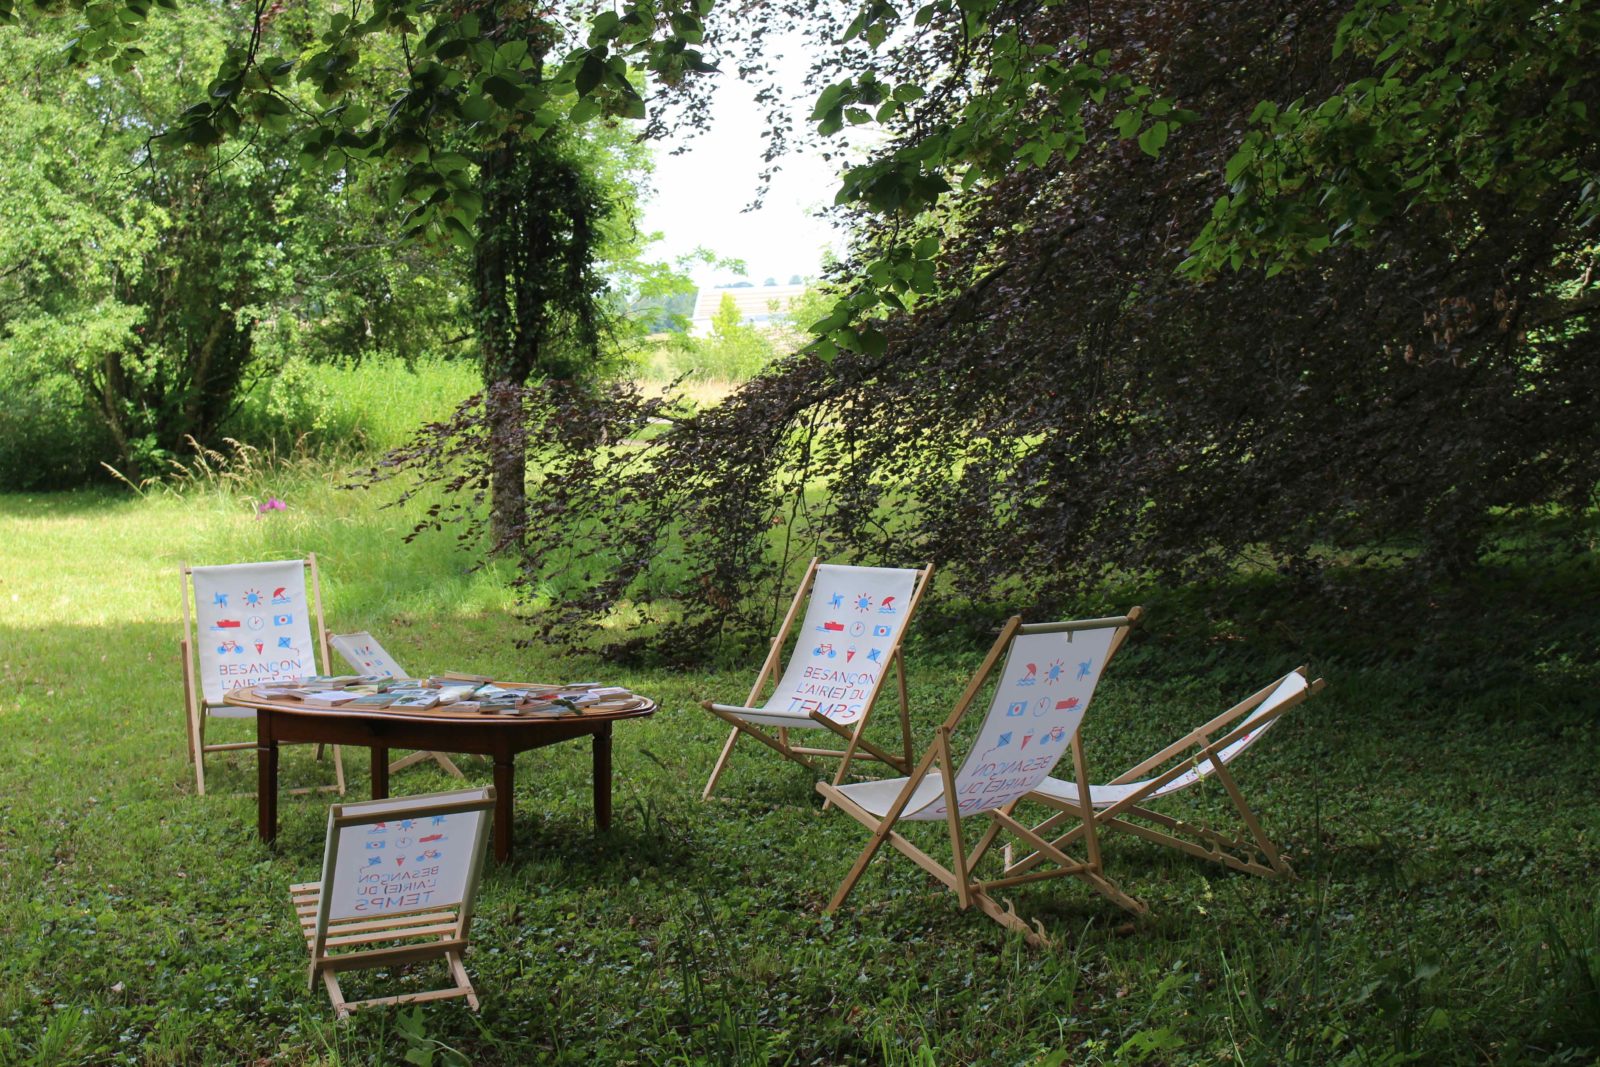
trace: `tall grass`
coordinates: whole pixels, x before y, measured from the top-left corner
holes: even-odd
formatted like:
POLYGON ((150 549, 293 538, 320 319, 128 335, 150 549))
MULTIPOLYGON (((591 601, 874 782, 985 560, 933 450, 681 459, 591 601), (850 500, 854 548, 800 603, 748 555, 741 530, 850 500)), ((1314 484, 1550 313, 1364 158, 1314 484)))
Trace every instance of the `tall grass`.
POLYGON ((243 396, 237 416, 224 430, 232 437, 259 447, 296 448, 332 456, 380 453, 406 442, 425 422, 443 420, 463 400, 481 388, 480 372, 475 362, 444 360, 428 357, 409 363, 395 358, 376 358, 348 366, 291 361, 282 372, 257 383, 243 396))

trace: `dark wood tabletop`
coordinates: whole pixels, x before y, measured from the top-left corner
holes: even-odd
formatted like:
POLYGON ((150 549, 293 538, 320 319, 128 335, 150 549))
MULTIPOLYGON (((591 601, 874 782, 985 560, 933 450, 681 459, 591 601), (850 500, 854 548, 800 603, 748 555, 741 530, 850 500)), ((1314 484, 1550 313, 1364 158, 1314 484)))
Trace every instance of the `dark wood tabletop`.
POLYGON ((656 710, 655 702, 637 695, 600 702, 568 716, 550 717, 490 715, 446 706, 425 710, 354 709, 309 707, 293 698, 262 698, 248 687, 227 693, 225 703, 256 710, 258 766, 258 831, 264 842, 276 839, 279 743, 306 742, 369 747, 373 799, 389 796, 389 752, 391 748, 485 755, 492 760, 496 796, 494 843, 496 861, 505 862, 511 855, 514 758, 517 753, 587 736, 593 738, 594 805, 597 829, 608 829, 611 819, 611 732, 615 721, 648 716, 656 710))

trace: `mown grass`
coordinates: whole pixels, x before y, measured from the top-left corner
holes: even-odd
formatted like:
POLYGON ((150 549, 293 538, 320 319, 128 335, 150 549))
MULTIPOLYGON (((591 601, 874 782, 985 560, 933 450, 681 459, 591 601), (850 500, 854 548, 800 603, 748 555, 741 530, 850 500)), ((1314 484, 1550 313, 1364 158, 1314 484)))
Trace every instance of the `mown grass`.
MULTIPOLYGON (((474 568, 442 538, 401 545, 407 517, 379 508, 383 491, 336 491, 336 473, 309 463, 199 478, 184 492, 0 495, 0 901, 0 1063, 637 1063, 644 1064, 1431 1063, 1589 1063, 1600 1054, 1600 796, 1594 786, 1600 570, 1592 556, 1503 566, 1436 600, 1354 625, 1264 575, 1204 588, 1115 590, 1085 612, 1145 603, 1148 621, 1107 676, 1085 725, 1090 761, 1108 776, 1297 662, 1330 679, 1328 693, 1298 711, 1237 767, 1241 782, 1301 875, 1283 884, 1233 874, 1118 836, 1105 843, 1109 873, 1151 907, 1138 923, 1069 882, 1016 891, 1018 911, 1042 919, 1057 947, 1033 951, 898 858, 878 859, 841 913, 820 910, 865 839, 853 820, 821 810, 808 773, 746 745, 711 804, 697 798, 725 732, 695 702, 742 697, 758 657, 690 672, 647 671, 520 647, 504 573, 474 568), (593 832, 586 747, 557 745, 519 758, 515 861, 487 871, 469 964, 485 1002, 476 1016, 458 1002, 367 1013, 338 1026, 321 991, 311 993, 286 887, 317 872, 327 797, 283 797, 277 845, 257 841, 250 753, 208 761, 209 795, 196 798, 185 752, 177 658, 179 566, 318 552, 330 625, 373 630, 406 665, 552 677, 603 676, 658 698, 660 713, 617 730, 614 828, 593 832), (257 519, 254 504, 271 494, 290 507, 257 519)), ((988 643, 982 634, 922 634, 909 648, 914 723, 925 740, 988 643)), ((353 977, 352 994, 416 987, 433 974, 353 977)), ((301 746, 286 755, 285 776, 305 785, 328 775, 301 746)), ((419 768, 395 777, 396 792, 448 788, 440 772, 419 768)), ((352 795, 365 795, 365 758, 351 752, 352 795)), ((1214 797, 1185 800, 1184 815, 1221 811, 1214 797)), ((468 776, 487 782, 488 768, 468 757, 468 776)), ((924 844, 942 854, 938 826, 924 844)))

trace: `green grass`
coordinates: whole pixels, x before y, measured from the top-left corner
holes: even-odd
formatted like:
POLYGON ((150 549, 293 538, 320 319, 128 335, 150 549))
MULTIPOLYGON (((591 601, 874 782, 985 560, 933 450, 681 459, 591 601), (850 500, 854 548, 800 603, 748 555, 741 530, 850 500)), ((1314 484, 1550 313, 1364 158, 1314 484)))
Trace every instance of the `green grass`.
POLYGON ((293 362, 280 373, 258 383, 241 399, 240 411, 223 431, 238 440, 333 455, 378 454, 406 443, 423 422, 445 420, 459 403, 481 388, 481 368, 471 360, 450 361, 424 357, 409 365, 397 359, 382 358, 347 366, 293 362))
MULTIPOLYGON (((877 860, 840 914, 820 910, 865 839, 852 819, 821 811, 807 772, 743 745, 714 802, 697 799, 725 732, 695 702, 742 697, 757 662, 674 673, 558 659, 543 647, 520 648, 504 572, 476 570, 442 538, 400 544, 409 523, 373 493, 336 491, 337 472, 303 464, 205 473, 183 492, 0 495, 0 935, 0 1063, 483 1063, 488 1064, 1591 1063, 1600 1052, 1600 791, 1595 790, 1598 574, 1592 557, 1486 572, 1459 596, 1350 625, 1263 575, 1205 589, 1118 591, 1099 611, 1143 601, 1149 620, 1108 674, 1085 725, 1091 763, 1110 774, 1300 661, 1332 683, 1237 765, 1240 781, 1302 876, 1284 884, 1237 875, 1118 836, 1104 842, 1109 874, 1151 907, 1138 923, 1068 881, 1017 890, 1018 911, 1043 920, 1057 946, 1033 951, 896 856, 877 860), (370 1012, 338 1026, 323 994, 305 990, 305 956, 286 890, 319 867, 327 797, 282 797, 277 845, 257 841, 250 753, 208 760, 208 796, 196 798, 185 750, 177 650, 179 565, 274 558, 317 551, 331 626, 374 631, 404 664, 544 677, 602 676, 658 698, 659 714, 617 728, 614 828, 593 833, 586 746, 560 745, 519 757, 515 861, 487 870, 468 964, 484 1000, 477 1016, 458 1002, 370 1012), (257 519, 254 504, 270 494, 291 508, 257 519)), ((980 634, 928 635, 911 646, 914 725, 925 740, 988 644, 980 634)), ((352 977, 351 995, 417 987, 436 974, 352 977)), ((308 785, 329 774, 299 745, 285 756, 285 778, 308 785)), ((443 774, 423 767, 395 776, 396 792, 448 788, 443 774)), ((352 795, 365 795, 364 754, 351 753, 352 795)), ((1186 816, 1221 810, 1214 797, 1186 800, 1186 816)), ((942 856, 939 826, 917 836, 942 856)), ((470 778, 487 782, 487 767, 467 757, 470 778)))

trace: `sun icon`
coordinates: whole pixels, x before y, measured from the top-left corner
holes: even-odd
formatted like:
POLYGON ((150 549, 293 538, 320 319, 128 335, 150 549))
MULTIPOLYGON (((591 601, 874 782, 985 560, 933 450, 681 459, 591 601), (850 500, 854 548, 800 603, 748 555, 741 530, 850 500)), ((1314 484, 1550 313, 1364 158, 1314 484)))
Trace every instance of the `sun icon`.
POLYGON ((1046 680, 1048 684, 1054 684, 1061 680, 1064 669, 1064 665, 1061 661, 1055 660, 1049 665, 1045 672, 1046 680))
POLYGON ((867 612, 871 610, 873 602, 872 596, 861 594, 855 600, 855 609, 861 612, 867 612))
POLYGON ((264 599, 259 590, 251 590, 244 591, 242 598, 246 606, 254 607, 259 606, 264 603, 264 599))

